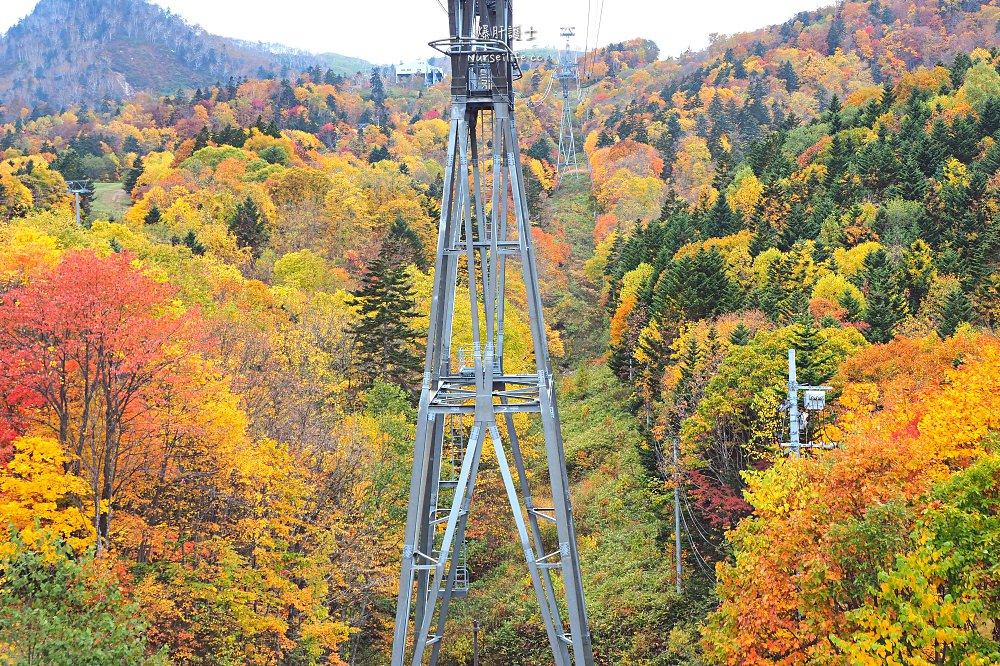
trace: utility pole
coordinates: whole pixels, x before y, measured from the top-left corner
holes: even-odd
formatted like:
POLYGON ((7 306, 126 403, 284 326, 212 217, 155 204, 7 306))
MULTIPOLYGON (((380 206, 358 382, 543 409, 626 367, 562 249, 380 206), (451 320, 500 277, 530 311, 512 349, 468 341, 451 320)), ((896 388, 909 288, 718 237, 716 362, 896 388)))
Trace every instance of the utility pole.
POLYGON ((796 349, 788 349, 788 391, 786 405, 789 417, 789 441, 781 444, 795 457, 800 457, 802 449, 831 449, 833 445, 801 441, 803 430, 807 424, 808 415, 810 411, 822 411, 825 407, 825 394, 834 388, 829 386, 811 386, 801 385, 797 383, 796 349), (799 392, 805 392, 805 410, 800 410, 799 397, 799 392))
POLYGON ((479 666, 479 643, 478 639, 480 630, 478 620, 473 621, 473 666, 479 666))
POLYGON ((798 395, 797 373, 796 362, 796 350, 791 348, 788 352, 788 399, 790 432, 789 449, 795 457, 799 457, 801 452, 800 435, 800 417, 798 395))
POLYGON ((552 367, 549 354, 514 108, 514 80, 521 75, 513 47, 514 29, 511 0, 448 0, 450 36, 430 45, 450 58, 452 67, 452 107, 424 374, 418 413, 391 662, 392 666, 435 666, 439 658, 450 603, 463 589, 466 528, 485 442, 492 445, 516 529, 516 539, 524 555, 555 666, 593 666, 593 657, 552 367), (522 414, 541 428, 548 466, 550 506, 535 506, 513 415, 522 414), (530 371, 510 373, 505 364, 505 309, 522 303, 532 334, 530 371), (452 349, 458 298, 465 299, 470 315, 460 324, 473 332, 469 353, 452 349), (518 269, 525 291, 507 296, 508 270, 518 269))
POLYGON ((75 200, 76 227, 81 228, 81 202, 80 197, 84 194, 89 194, 90 190, 87 181, 79 180, 76 180, 67 182, 68 192, 74 195, 75 200))
POLYGON ((681 478, 679 464, 679 457, 678 440, 675 436, 673 440, 673 455, 675 488, 674 495, 675 548, 676 572, 676 590, 679 595, 682 594, 681 527, 680 490, 680 484, 681 478))

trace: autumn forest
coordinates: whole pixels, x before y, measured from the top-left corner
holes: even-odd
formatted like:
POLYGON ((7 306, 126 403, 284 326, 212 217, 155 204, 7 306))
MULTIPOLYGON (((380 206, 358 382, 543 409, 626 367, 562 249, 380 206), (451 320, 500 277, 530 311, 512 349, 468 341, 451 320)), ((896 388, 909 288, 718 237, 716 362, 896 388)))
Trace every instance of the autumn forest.
MULTIPOLYGON (((1000 664, 1000 4, 994 0, 847 0, 755 32, 715 37, 707 49, 667 58, 647 38, 609 44, 580 55, 581 93, 574 115, 581 169, 557 177, 560 99, 546 94, 558 64, 553 54, 533 63, 517 83, 516 111, 550 352, 553 356, 595 663, 645 666, 850 664, 907 666, 1000 664), (800 383, 833 387, 801 433, 818 448, 788 456, 787 353, 795 348, 800 383)), ((388 69, 274 55, 204 34, 142 0, 88 0, 105 25, 78 34, 53 22, 70 0, 41 0, 34 15, 0 37, 0 665, 380 666, 389 662, 449 136, 449 82, 398 81, 388 69), (121 49, 145 46, 151 58, 181 42, 187 51, 168 72, 134 59, 121 73, 108 64, 121 49), (87 63, 61 62, 46 50, 46 30, 96 53, 87 63), (85 71, 100 85, 66 87, 85 71)), ((481 665, 546 666, 552 662, 528 572, 504 501, 476 502, 466 531, 470 592, 452 610, 439 664, 472 664, 474 620, 481 665)), ((545 453, 539 429, 516 420, 530 480, 544 494, 545 453)), ((528 314, 508 311, 505 347, 513 365, 532 351, 528 314)), ((484 453, 477 499, 503 495, 498 460, 484 453)), ((458 347, 473 338, 469 322, 452 332, 458 347)))

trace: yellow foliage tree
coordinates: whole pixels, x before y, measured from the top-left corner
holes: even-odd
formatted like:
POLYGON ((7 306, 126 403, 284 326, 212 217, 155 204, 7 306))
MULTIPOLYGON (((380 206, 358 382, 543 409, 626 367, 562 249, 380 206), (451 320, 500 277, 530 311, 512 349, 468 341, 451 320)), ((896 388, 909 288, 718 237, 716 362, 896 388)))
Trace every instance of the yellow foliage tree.
MULTIPOLYGON (((21 538, 26 543, 46 543, 45 533, 61 537, 76 551, 83 551, 93 543, 93 527, 80 508, 81 500, 89 495, 90 489, 82 478, 65 472, 68 459, 56 439, 41 437, 23 437, 14 441, 15 454, 10 463, 0 471, 0 524, 14 528, 20 532, 21 538)), ((6 529, 0 536, 0 555, 7 553, 11 546, 6 529)))

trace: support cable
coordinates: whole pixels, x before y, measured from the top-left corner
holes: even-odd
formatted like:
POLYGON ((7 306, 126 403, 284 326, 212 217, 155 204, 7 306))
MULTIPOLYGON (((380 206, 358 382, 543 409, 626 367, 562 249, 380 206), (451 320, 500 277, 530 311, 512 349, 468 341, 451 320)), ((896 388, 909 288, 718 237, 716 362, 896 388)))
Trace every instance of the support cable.
POLYGON ((686 489, 682 490, 682 495, 684 503, 684 508, 694 523, 697 531, 706 544, 714 548, 715 544, 712 540, 711 536, 704 530, 699 523, 687 496, 686 489))
POLYGON ((715 585, 717 582, 706 559, 702 556, 694 542, 691 538, 691 532, 683 513, 681 513, 681 519, 688 536, 689 545, 694 556, 695 563, 705 576, 715 585))
POLYGON ((599 45, 599 38, 603 17, 603 13, 605 2, 605 0, 599 0, 598 20, 596 26, 595 39, 593 52, 591 55, 589 70, 587 72, 587 78, 590 79, 593 72, 593 68, 595 64, 596 51, 599 45))

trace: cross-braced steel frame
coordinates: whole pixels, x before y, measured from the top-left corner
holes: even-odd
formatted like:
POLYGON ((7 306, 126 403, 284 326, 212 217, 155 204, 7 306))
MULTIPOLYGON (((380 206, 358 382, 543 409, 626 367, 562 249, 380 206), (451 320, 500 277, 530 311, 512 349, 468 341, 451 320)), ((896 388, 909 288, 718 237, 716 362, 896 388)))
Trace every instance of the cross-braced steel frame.
POLYGON ((431 44, 451 57, 453 75, 451 120, 424 378, 421 392, 391 665, 395 666, 437 664, 449 607, 464 578, 465 529, 487 438, 494 451, 556 666, 592 666, 593 660, 561 433, 526 197, 513 102, 513 82, 517 65, 511 47, 513 30, 511 0, 449 0, 451 38, 431 44), (532 335, 534 364, 530 373, 510 374, 505 367, 504 313, 508 306, 508 270, 519 270, 526 288, 524 300, 532 335), (514 421, 515 413, 540 419, 551 485, 551 506, 535 506, 514 421), (452 343, 458 298, 468 299, 471 315, 472 347, 466 361, 456 362, 452 343))
MULTIPOLYGON (((557 162, 557 181, 561 181, 562 177, 568 174, 578 177, 579 169, 573 123, 577 100, 571 98, 571 87, 578 89, 572 92, 575 95, 579 93, 579 75, 569 41, 562 53, 560 67, 556 75, 562 90, 561 115, 557 162)), ((564 29, 561 35, 569 38, 575 35, 572 29, 564 29)))

